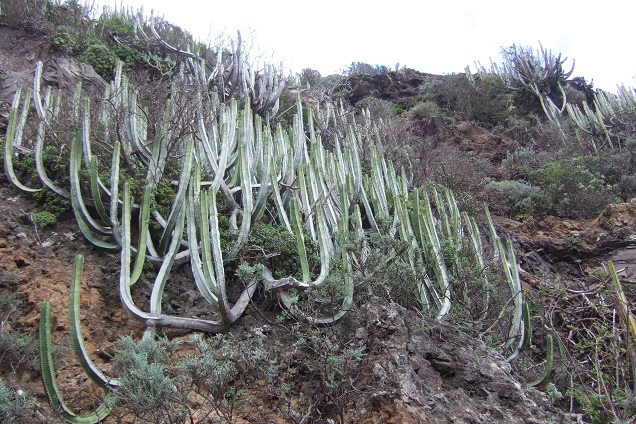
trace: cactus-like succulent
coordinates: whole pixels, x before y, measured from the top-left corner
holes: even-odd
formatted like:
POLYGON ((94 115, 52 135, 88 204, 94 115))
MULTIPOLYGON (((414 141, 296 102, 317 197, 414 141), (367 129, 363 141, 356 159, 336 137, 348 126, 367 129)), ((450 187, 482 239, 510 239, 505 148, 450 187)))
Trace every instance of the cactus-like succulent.
MULTIPOLYGON (((235 100, 218 107, 204 107, 205 92, 197 94, 196 121, 180 122, 169 100, 165 110, 164 132, 153 140, 147 140, 144 119, 136 114, 137 99, 120 67, 105 94, 110 100, 99 106, 98 116, 106 134, 115 134, 112 120, 118 119, 118 141, 97 140, 111 153, 110 182, 99 179, 99 157, 94 152, 89 110, 91 103, 75 98, 77 124, 83 129, 72 139, 70 161, 70 198, 79 227, 88 241, 103 249, 121 253, 119 294, 124 310, 145 324, 150 334, 161 325, 207 332, 223 332, 241 317, 259 285, 275 292, 292 316, 320 325, 334 324, 346 316, 354 305, 356 269, 368 258, 368 242, 359 252, 342 249, 339 236, 350 233, 363 240, 387 222, 389 235, 409 247, 391 253, 385 263, 401 261, 415 273, 425 270, 416 283, 419 303, 425 314, 441 319, 449 315, 459 293, 466 292, 468 286, 455 286, 453 275, 461 269, 460 253, 471 257, 482 270, 489 259, 498 265, 514 307, 511 315, 502 310, 495 323, 505 314, 510 320, 503 346, 511 361, 525 344, 522 293, 514 252, 509 241, 505 249, 488 214, 494 255, 487 250, 475 220, 460 212, 453 194, 446 190, 423 192, 409 183, 403 170, 398 173, 382 153, 381 141, 367 112, 363 124, 347 121, 333 111, 317 114, 318 128, 324 127, 323 118, 335 123, 333 144, 327 148, 311 118, 308 130, 304 124, 301 101, 297 99, 297 113, 290 128, 272 128, 252 110, 257 106, 248 99, 240 111, 235 100), (224 265, 240 253, 254 225, 267 214, 268 219, 283 226, 295 239, 303 279, 286 276, 275 280, 271 269, 261 268, 233 291, 239 293, 232 303, 229 285, 238 283, 225 275, 224 265), (193 285, 208 303, 213 320, 166 314, 161 306, 173 266, 189 262, 192 269, 193 285), (327 286, 333 259, 338 259, 344 271, 337 305, 324 315, 310 316, 295 304, 294 292, 327 286), (140 277, 145 260, 158 267, 150 295, 150 305, 146 309, 134 302, 130 288, 140 277), (169 215, 165 219, 153 204, 153 193, 168 173, 179 175, 169 215), (146 175, 146 185, 137 205, 131 197, 128 180, 120 191, 120 174, 127 168, 146 175), (315 277, 310 274, 307 244, 311 240, 320 250, 320 274, 315 277), (225 250, 221 245, 222 230, 233 235, 225 250), (362 143, 367 143, 368 167, 362 167, 362 143), (194 136, 173 139, 173 133, 194 131, 194 136), (83 171, 88 171, 90 190, 84 190, 83 171), (220 215, 225 214, 230 228, 222 229, 220 215), (178 154, 179 169, 167 169, 178 154), (450 240, 455 251, 450 257, 446 243, 450 240), (168 122, 176 121, 177 127, 168 130, 168 122), (210 180, 201 181, 204 173, 210 180)), ((118 384, 98 371, 83 348, 77 300, 82 257, 75 262, 71 323, 76 352, 91 379, 106 387, 118 384)), ((38 116, 36 123, 43 132, 56 116, 49 91, 43 102, 36 96, 38 116)), ((9 154, 17 138, 19 99, 11 109, 9 154)), ((47 361, 46 385, 55 405, 63 405, 55 388, 54 376, 47 361)), ((480 297, 466 301, 480 303, 483 320, 493 300, 488 287, 480 297)), ((44 186, 52 186, 41 166, 37 168, 44 186)), ((49 350, 43 329, 43 355, 49 350)), ((43 135, 37 139, 37 148, 42 151, 43 135)), ((11 178, 17 188, 26 189, 16 179, 11 178)), ((271 103, 265 95, 259 102, 271 103)), ((98 413, 106 413, 108 403, 98 413)), ((45 327, 47 308, 42 318, 45 327)))

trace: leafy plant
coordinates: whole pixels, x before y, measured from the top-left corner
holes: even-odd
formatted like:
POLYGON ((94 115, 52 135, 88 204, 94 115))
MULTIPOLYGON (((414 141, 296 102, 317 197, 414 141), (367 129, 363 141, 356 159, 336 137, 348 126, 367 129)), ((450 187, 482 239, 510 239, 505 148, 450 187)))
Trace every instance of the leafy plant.
POLYGON ((55 32, 51 38, 52 46, 54 50, 71 55, 76 55, 79 53, 82 46, 80 41, 72 28, 68 26, 63 25, 58 27, 57 27, 55 32))
POLYGON ((573 216, 581 218, 588 218, 596 216, 602 211, 605 206, 613 200, 612 194, 608 191, 604 177, 591 171, 579 161, 574 159, 555 162, 551 162, 530 174, 531 183, 541 188, 545 194, 547 210, 559 216, 573 216))
POLYGON ((57 217, 50 212, 43 211, 33 215, 32 220, 35 225, 42 229, 47 227, 57 222, 57 217))
POLYGON ((513 218, 519 215, 530 215, 541 205, 543 197, 540 189, 529 185, 525 183, 513 180, 505 180, 503 181, 488 181, 483 188, 483 198, 490 206, 494 213, 513 218))
POLYGON ((11 388, 6 386, 4 382, 0 379, 0 421, 8 423, 19 422, 26 422, 25 420, 30 416, 34 408, 34 402, 27 398, 26 394, 21 391, 17 391, 11 388))
POLYGON ((152 422, 160 422, 165 416, 172 422, 185 422, 190 415, 187 405, 187 392, 182 390, 179 376, 173 373, 176 366, 176 350, 178 343, 163 339, 146 338, 138 342, 134 342, 131 337, 122 337, 119 342, 114 362, 114 367, 122 376, 120 383, 115 391, 118 407, 130 412, 140 419, 152 422))
POLYGON ((79 60, 93 67, 93 68, 99 75, 108 80, 112 77, 117 61, 117 56, 110 49, 107 45, 99 41, 96 41, 88 45, 88 46, 78 57, 79 60))
MULTIPOLYGON (((10 370, 13 372, 39 372, 39 346, 37 341, 30 335, 18 330, 11 328, 12 324, 15 326, 19 321, 24 302, 11 292, 0 292, 0 367, 4 370, 10 370)), ((2 285, 13 285, 12 279, 11 275, 5 274, 2 278, 2 285)), ((59 355, 59 350, 56 350, 55 355, 59 355)))

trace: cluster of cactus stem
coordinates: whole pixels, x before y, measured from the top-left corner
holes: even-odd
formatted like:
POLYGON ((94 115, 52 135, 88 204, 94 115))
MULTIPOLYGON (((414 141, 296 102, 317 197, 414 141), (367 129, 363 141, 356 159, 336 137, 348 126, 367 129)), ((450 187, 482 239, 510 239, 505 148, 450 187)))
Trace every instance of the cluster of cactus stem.
POLYGON ((595 94, 592 108, 585 102, 582 109, 568 103, 567 108, 568 115, 573 122, 586 133, 592 136, 591 147, 595 153, 605 147, 621 149, 626 139, 636 134, 636 95, 633 88, 623 86, 618 87, 618 93, 614 94, 599 90, 595 94))
MULTIPOLYGON (((196 122, 180 123, 197 129, 176 142, 172 135, 179 132, 167 124, 177 112, 169 100, 164 114, 165 130, 156 139, 148 139, 146 125, 134 92, 119 65, 115 77, 106 90, 97 114, 91 114, 91 100, 82 97, 79 86, 71 103, 79 131, 70 141, 70 188, 57 186, 47 174, 41 156, 51 123, 59 117, 61 95, 48 88, 40 94, 41 63, 35 71, 34 90, 28 89, 24 100, 19 89, 11 109, 5 149, 5 172, 10 182, 20 190, 32 192, 45 187, 70 200, 81 232, 89 242, 106 251, 121 253, 119 292, 124 310, 145 324, 150 337, 157 327, 174 327, 213 333, 225 331, 243 315, 259 285, 276 294, 293 317, 319 325, 333 324, 346 317, 354 304, 356 273, 370 251, 367 243, 356 253, 342 248, 339 235, 349 233, 366 239, 370 233, 381 231, 380 222, 388 222, 390 235, 409 246, 386 261, 402 260, 415 271, 426 270, 415 283, 422 312, 439 320, 447 316, 463 287, 455 286, 453 275, 460 260, 444 257, 442 240, 453 240, 455 252, 468 254, 476 267, 498 267, 504 285, 486 284, 479 299, 463 298, 467 302, 480 303, 481 321, 509 322, 501 348, 512 362, 526 343, 523 294, 513 247, 499 238, 487 210, 490 233, 483 237, 475 219, 460 211, 453 193, 445 189, 425 191, 412 187, 403 169, 398 173, 382 153, 382 142, 367 111, 365 125, 346 119, 339 109, 333 107, 309 112, 306 129, 300 97, 291 127, 271 127, 268 120, 253 112, 254 105, 247 98, 241 109, 235 99, 223 104, 209 97, 207 89, 198 91, 196 122), (226 278, 224 264, 237 256, 246 243, 254 222, 265 219, 284 227, 296 241, 302 276, 300 280, 291 276, 276 279, 266 267, 240 283, 240 293, 233 304, 227 288, 237 280, 226 278), (175 265, 189 263, 196 289, 208 303, 213 320, 166 314, 162 309, 163 295, 175 265), (339 304, 326 316, 311 316, 298 307, 294 293, 326 285, 335 258, 344 265, 339 304), (34 151, 41 187, 31 189, 19 180, 13 168, 14 149, 22 145, 32 99, 36 107, 37 140, 28 142, 34 151), (166 217, 152 205, 156 186, 166 177, 168 162, 176 156, 181 166, 174 201, 166 217), (135 303, 130 288, 140 279, 145 260, 158 268, 147 308, 135 303), (146 173, 146 182, 141 199, 131 199, 129 182, 119 183, 123 157, 127 166, 146 173), (110 156, 110 182, 100 179, 98 155, 93 153, 95 143, 108 147, 110 156), (320 249, 320 273, 311 275, 306 238, 310 238, 320 249), (226 213, 234 239, 226 249, 221 248, 221 214, 226 213), (493 304, 492 290, 507 290, 510 307, 493 304), (320 128, 331 125, 334 129, 328 149, 314 123, 320 128), (91 128, 91 116, 97 116, 102 129, 98 140, 91 128), (368 166, 362 164, 361 140, 364 140, 368 166)), ((53 404, 59 407, 66 419, 76 422, 93 422, 102 418, 113 404, 109 397, 94 414, 79 418, 66 407, 57 388, 50 358, 49 304, 45 301, 42 307, 41 347, 45 386, 53 404)), ((116 387, 119 380, 105 376, 92 362, 83 342, 79 320, 79 289, 83 258, 77 256, 71 290, 71 335, 77 356, 90 378, 105 389, 116 387)))
MULTIPOLYGON (((563 66, 567 59, 561 59, 561 54, 555 55, 549 50, 544 49, 540 43, 540 50, 534 52, 531 48, 514 44, 506 49, 502 49, 503 62, 499 64, 493 63, 489 72, 500 77, 510 88, 530 92, 537 96, 546 116, 551 122, 558 124, 558 118, 564 112, 567 102, 562 83, 572 74, 574 67, 574 61, 569 71, 564 71, 563 66), (561 97, 561 105, 556 105, 551 97, 553 87, 557 88, 561 97)), ((483 67, 479 65, 479 72, 487 72, 483 67)))
POLYGON ((509 87, 532 92, 539 100, 546 117, 558 130, 563 142, 567 143, 567 136, 563 127, 562 119, 565 111, 572 122, 586 133, 592 136, 590 148, 596 153, 604 148, 622 148, 625 141, 636 133, 635 119, 636 115, 636 94, 634 89, 621 85, 616 94, 600 90, 596 90, 592 107, 586 101, 580 106, 569 103, 562 83, 573 73, 574 61, 569 71, 564 71, 563 66, 567 59, 562 60, 560 55, 556 55, 542 47, 535 53, 530 48, 514 45, 502 52, 504 60, 501 64, 492 63, 489 70, 478 63, 477 68, 479 73, 498 75, 509 87), (555 85, 560 95, 560 104, 556 104, 552 98, 554 94, 550 87, 555 85))
POLYGON ((222 104, 232 99, 249 99, 253 110, 256 114, 275 116, 279 108, 279 99, 286 82, 282 62, 278 68, 267 63, 259 70, 255 70, 246 53, 241 33, 237 31, 237 39, 231 41, 229 46, 218 45, 210 50, 216 53, 212 59, 204 57, 197 53, 196 48, 183 50, 172 45, 159 34, 156 28, 157 19, 152 12, 149 19, 144 19, 142 7, 136 14, 127 9, 114 12, 126 20, 134 22, 133 35, 125 36, 110 34, 114 42, 135 47, 134 41, 140 41, 146 50, 165 57, 171 57, 188 76, 190 82, 199 86, 203 95, 208 97, 215 96, 222 104))

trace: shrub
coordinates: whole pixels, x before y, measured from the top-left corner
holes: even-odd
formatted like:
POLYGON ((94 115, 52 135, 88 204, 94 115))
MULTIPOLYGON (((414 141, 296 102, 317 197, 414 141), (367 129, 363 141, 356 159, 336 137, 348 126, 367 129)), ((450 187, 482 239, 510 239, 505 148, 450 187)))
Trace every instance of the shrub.
POLYGON ((352 62, 342 73, 347 76, 357 74, 368 75, 372 76, 385 74, 391 71, 389 67, 381 65, 372 65, 367 63, 361 62, 352 62))
POLYGON ((563 66, 567 58, 561 60, 561 54, 554 55, 550 50, 545 50, 540 44, 540 49, 536 51, 531 47, 514 44, 506 48, 502 47, 501 52, 503 62, 500 66, 494 65, 495 70, 506 85, 519 94, 518 101, 531 106, 537 106, 539 97, 549 97, 558 104, 562 97, 560 90, 573 72, 574 63, 569 71, 565 71, 563 66))
POLYGON ((114 363, 114 368, 122 375, 120 383, 115 392, 119 406, 133 413, 136 417, 154 422, 160 422, 161 417, 169 417, 170 422, 185 422, 189 414, 186 404, 188 393, 177 386, 178 378, 174 376, 172 363, 175 358, 175 353, 178 343, 165 339, 155 340, 151 338, 145 338, 135 344, 130 336, 120 338, 114 363))
POLYGON ((40 361, 39 340, 35 339, 29 335, 19 331, 2 331, 0 334, 0 365, 2 369, 16 372, 20 371, 39 372, 40 366, 40 361))
POLYGON ((33 411, 34 403, 26 397, 24 393, 15 390, 6 386, 4 382, 0 379, 0 422, 9 423, 18 422, 22 419, 26 419, 33 411))
POLYGON ((57 222, 57 216, 50 212, 46 211, 36 213, 32 218, 33 223, 38 227, 42 229, 53 224, 57 222))
POLYGON ((545 166, 550 161, 551 155, 545 151, 538 151, 529 147, 521 147, 511 152, 507 151, 506 156, 502 161, 502 165, 509 170, 512 175, 517 175, 525 178, 529 177, 530 173, 545 166))
POLYGON ((398 114, 404 110, 402 106, 393 102, 369 96, 364 98, 356 103, 356 107, 368 109, 371 115, 375 119, 388 119, 393 116, 398 114))
MULTIPOLYGON (((39 339, 23 332, 10 328, 19 326, 23 301, 13 293, 22 282, 11 272, 5 272, 0 275, 0 298, 0 370, 21 373, 29 372, 39 374, 40 370, 40 354, 39 339)), ((60 348, 54 345, 53 353, 55 361, 59 358, 60 348)))
POLYGON ((345 423, 345 412, 357 391, 356 386, 362 376, 362 364, 366 354, 366 346, 362 341, 339 334, 334 328, 321 330, 309 326, 295 325, 293 330, 297 338, 296 346, 305 352, 303 363, 312 378, 318 382, 320 388, 314 396, 313 405, 317 410, 315 418, 326 416, 333 410, 338 414, 341 423, 345 423))
POLYGON ((147 56, 143 53, 143 44, 139 41, 135 41, 129 44, 114 44, 112 47, 112 51, 120 60, 124 62, 124 69, 127 71, 133 70, 141 65, 146 63, 147 56))
MULTIPOLYGON (((290 276, 300 279, 302 278, 300 261, 294 236, 287 231, 283 226, 258 222, 253 225, 246 244, 238 255, 238 261, 242 264, 254 265, 261 264, 269 268, 275 278, 282 278, 290 276)), ((316 271, 320 264, 318 246, 312 242, 310 237, 306 236, 306 248, 311 272, 316 271)), ((222 232, 222 246, 231 247, 231 241, 235 236, 222 232)))
POLYGON ((105 12, 100 17, 96 24, 97 28, 100 29, 102 33, 111 32, 119 36, 125 36, 132 35, 134 31, 134 21, 132 18, 128 18, 116 13, 105 12))
POLYGON ((198 334, 191 337, 195 350, 193 355, 181 356, 178 352, 181 343, 164 338, 156 339, 147 337, 135 343, 130 336, 122 337, 118 343, 114 364, 116 369, 122 376, 120 384, 115 391, 118 409, 113 413, 133 414, 140 420, 155 422, 192 422, 195 417, 205 419, 214 411, 221 421, 231 422, 235 404, 239 399, 242 391, 266 369, 267 363, 260 343, 238 342, 234 343, 230 336, 220 335, 208 338, 198 334), (196 413, 192 407, 192 399, 197 399, 196 413))
POLYGON ((489 181, 484 185, 483 192, 483 198, 488 204, 491 211, 496 214, 513 218, 519 215, 529 215, 533 213, 542 200, 542 194, 540 188, 531 186, 525 183, 513 180, 506 180, 502 181, 489 181))
POLYGON ((439 115, 440 109, 434 101, 428 100, 415 106, 410 110, 411 115, 415 118, 421 120, 425 120, 434 116, 439 115))
POLYGON ((546 198, 546 207, 548 211, 562 217, 590 218, 598 215, 608 203, 612 202, 614 198, 602 175, 592 172, 575 158, 558 162, 552 162, 530 174, 530 182, 544 190, 546 198))
POLYGON ((61 26, 56 29, 55 33, 51 37, 52 46, 54 50, 71 55, 76 55, 80 51, 81 47, 80 41, 78 39, 77 35, 71 27, 65 26, 61 26))
POLYGON ((508 117, 511 111, 510 104, 512 99, 504 84, 498 78, 488 75, 482 75, 470 79, 464 74, 458 74, 443 77, 422 86, 421 90, 426 100, 432 101, 455 119, 467 120, 486 128, 492 128, 500 122, 508 117))
POLYGON ((117 56, 106 45, 99 41, 97 41, 93 44, 89 45, 83 53, 79 55, 78 60, 92 66, 95 71, 101 76, 106 79, 110 79, 113 74, 117 60, 117 56))
POLYGON ((302 87, 309 85, 311 87, 312 87, 319 83, 321 79, 321 75, 319 71, 309 68, 303 68, 299 76, 299 81, 302 87))

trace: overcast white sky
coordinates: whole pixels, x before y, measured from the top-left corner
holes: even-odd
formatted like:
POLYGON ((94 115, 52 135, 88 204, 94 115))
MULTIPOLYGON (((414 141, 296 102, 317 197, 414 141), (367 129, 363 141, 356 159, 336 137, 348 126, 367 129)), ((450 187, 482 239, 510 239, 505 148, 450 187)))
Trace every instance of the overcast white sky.
MULTIPOLYGON (((383 0, 376 2, 356 0, 227 0, 223 1, 185 0, 123 0, 136 11, 142 4, 146 15, 152 10, 204 41, 224 28, 233 35, 238 28, 244 35, 254 33, 255 43, 273 55, 273 62, 283 61, 286 68, 296 71, 306 68, 317 69, 323 76, 340 72, 354 61, 383 65, 393 68, 397 63, 426 73, 443 74, 462 72, 467 65, 474 69, 475 60, 489 67, 490 58, 499 63, 499 48, 517 43, 538 48, 540 40, 544 47, 569 58, 566 63, 568 70, 572 59, 577 60, 573 76, 584 76, 589 81, 593 79, 595 87, 615 92, 617 83, 636 87, 636 2, 629 0, 576 1, 550 0, 515 1, 511 0, 441 0, 433 2, 398 0, 383 0)), ((114 0, 102 0, 107 4, 115 5, 114 0)))

